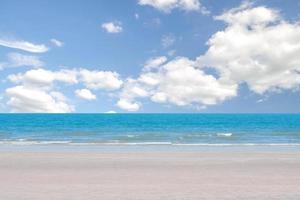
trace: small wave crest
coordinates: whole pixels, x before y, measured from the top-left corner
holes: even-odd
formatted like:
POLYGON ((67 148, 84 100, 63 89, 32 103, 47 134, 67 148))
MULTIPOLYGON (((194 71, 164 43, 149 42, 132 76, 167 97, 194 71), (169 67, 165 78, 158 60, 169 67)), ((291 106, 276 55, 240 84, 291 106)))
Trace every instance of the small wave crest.
POLYGON ((234 134, 230 133, 217 133, 217 136, 220 137, 230 137, 234 134))
POLYGON ((23 139, 20 139, 16 140, 4 140, 0 141, 0 144, 15 145, 48 145, 55 144, 57 145, 62 144, 62 145, 66 144, 70 144, 72 142, 70 141, 34 141, 23 139))
POLYGON ((18 139, 16 140, 0 140, 0 145, 76 145, 82 146, 99 145, 106 145, 110 146, 111 145, 116 146, 120 145, 121 146, 148 146, 146 145, 155 146, 159 145, 166 146, 300 146, 300 143, 183 143, 164 141, 142 142, 143 141, 137 142, 121 142, 117 140, 113 141, 104 141, 98 142, 100 141, 94 142, 83 142, 61 141, 35 141, 23 139, 18 139))

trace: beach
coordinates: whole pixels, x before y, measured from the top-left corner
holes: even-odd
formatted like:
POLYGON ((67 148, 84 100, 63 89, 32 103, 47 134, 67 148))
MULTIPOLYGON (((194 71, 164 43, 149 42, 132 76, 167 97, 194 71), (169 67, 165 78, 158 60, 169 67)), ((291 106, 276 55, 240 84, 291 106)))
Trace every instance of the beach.
POLYGON ((41 199, 100 199, 109 200, 126 199, 130 200, 137 199, 177 199, 285 199, 300 199, 300 152, 299 147, 287 148, 271 147, 199 147, 168 147, 170 148, 151 146, 146 148, 134 147, 85 147, 37 146, 5 147, 1 146, 0 151, 0 199, 13 200, 22 199, 26 200, 41 199))

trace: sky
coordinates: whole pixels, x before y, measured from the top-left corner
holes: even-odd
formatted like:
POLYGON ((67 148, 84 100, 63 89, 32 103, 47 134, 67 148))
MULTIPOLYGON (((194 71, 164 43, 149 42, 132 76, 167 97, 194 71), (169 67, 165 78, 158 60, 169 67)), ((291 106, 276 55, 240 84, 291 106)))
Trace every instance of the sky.
POLYGON ((32 0, 23 1, 11 0, 0 0, 0 112, 58 113, 183 113, 300 113, 300 0, 171 0, 90 0, 86 1, 32 0))

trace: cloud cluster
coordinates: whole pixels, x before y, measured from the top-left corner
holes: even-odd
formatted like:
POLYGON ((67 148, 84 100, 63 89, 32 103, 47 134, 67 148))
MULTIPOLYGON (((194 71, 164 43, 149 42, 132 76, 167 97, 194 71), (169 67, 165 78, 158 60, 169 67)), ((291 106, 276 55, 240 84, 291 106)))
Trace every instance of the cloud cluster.
MULTIPOLYGON (((58 82, 64 83, 68 85, 82 84, 95 90, 99 89, 114 90, 121 86, 122 82, 119 78, 118 74, 114 72, 104 71, 90 71, 86 69, 64 69, 56 71, 52 71, 43 69, 33 69, 23 73, 8 75, 8 80, 17 85, 10 88, 6 89, 6 95, 9 99, 8 104, 11 108, 13 112, 46 112, 50 113, 71 112, 75 110, 74 106, 68 104, 68 99, 61 93, 56 90, 55 83, 58 82), (99 74, 104 75, 105 76, 100 76, 99 74)), ((87 89, 75 90, 76 96, 88 100, 93 100, 97 97, 89 90, 87 89)))
POLYGON ((213 76, 207 74, 196 66, 196 62, 184 57, 179 57, 168 62, 165 57, 152 58, 153 61, 161 61, 156 63, 155 67, 150 68, 147 61, 143 71, 137 79, 128 79, 124 84, 124 86, 120 95, 120 99, 117 105, 122 109, 130 111, 136 111, 141 107, 141 103, 136 99, 144 98, 148 98, 152 101, 158 103, 171 104, 179 106, 184 106, 193 105, 200 106, 213 105, 233 97, 237 95, 237 84, 229 80, 221 78, 216 78, 213 76))
POLYGON ((212 35, 208 42, 208 51, 194 60, 183 57, 176 58, 167 62, 166 57, 161 57, 153 58, 147 61, 144 68, 138 77, 124 83, 124 87, 120 95, 120 100, 118 106, 123 109, 130 111, 139 109, 142 105, 139 99, 148 98, 154 102, 182 106, 193 105, 199 107, 203 107, 219 103, 236 96, 239 84, 246 83, 253 92, 264 95, 267 92, 277 92, 283 90, 295 90, 300 88, 300 23, 292 23, 284 20, 278 11, 263 6, 255 7, 246 2, 239 7, 225 12, 221 15, 214 18, 220 20, 226 23, 226 28, 212 35))
POLYGON ((63 113, 70 112, 74 111, 74 107, 67 104, 65 96, 61 93, 56 91, 52 91, 50 92, 36 88, 31 88, 21 85, 6 89, 6 93, 10 98, 7 103, 11 108, 12 112, 27 112, 50 113, 63 113))
POLYGON ((74 106, 68 105, 66 97, 61 93, 55 90, 53 86, 54 82, 58 81, 66 83, 73 84, 77 82, 75 72, 68 70, 64 70, 52 72, 52 71, 41 69, 35 69, 27 71, 23 74, 14 74, 7 77, 12 82, 19 85, 6 89, 6 94, 9 98, 8 104, 13 112, 36 112, 57 113, 61 113, 70 112, 74 111, 74 106))
MULTIPOLYGON (((195 59, 184 57, 177 57, 171 60, 164 56, 154 57, 146 61, 143 68, 138 76, 134 78, 121 79, 118 73, 111 71, 91 70, 83 68, 79 69, 63 69, 54 71, 42 69, 43 63, 37 56, 25 55, 17 53, 8 54, 8 62, 0 64, 0 69, 8 65, 17 67, 22 66, 30 66, 36 68, 23 73, 9 75, 8 80, 15 85, 6 90, 6 94, 9 99, 8 104, 14 112, 73 112, 75 108, 62 93, 58 91, 57 82, 66 85, 72 85, 81 86, 73 92, 77 97, 87 100, 96 100, 95 91, 102 90, 110 92, 116 91, 118 99, 116 105, 121 109, 129 111, 138 111, 142 106, 143 100, 149 100, 156 103, 180 106, 191 106, 199 108, 217 104, 237 96, 239 85, 244 83, 248 85, 249 89, 255 93, 263 95, 284 90, 297 90, 300 86, 300 23, 286 21, 277 10, 262 6, 254 7, 248 1, 237 8, 231 9, 216 17, 215 20, 220 20, 225 23, 226 27, 212 35, 207 43, 208 47, 207 51, 195 59)), ((201 6, 198 0, 139 0, 139 5, 149 5, 165 12, 169 12, 176 8, 184 10, 200 10, 201 6)), ((44 45, 36 45, 22 41, 9 41, 0 39, 0 45, 36 53, 44 52, 48 50, 44 45)), ((101 25, 108 33, 118 33, 122 31, 121 24, 109 22, 101 25)), ((163 42, 166 47, 172 45, 173 41, 166 38, 163 42)))
POLYGON ((291 23, 284 20, 278 11, 261 6, 252 8, 250 4, 243 4, 241 7, 230 10, 221 15, 216 17, 217 20, 221 20, 228 24, 225 30, 215 33, 210 39, 208 43, 209 47, 208 51, 197 59, 198 64, 201 66, 211 67, 218 71, 220 76, 238 83, 246 82, 250 89, 258 94, 262 94, 273 91, 279 91, 283 89, 295 89, 299 87, 300 81, 300 27, 299 23, 291 23))

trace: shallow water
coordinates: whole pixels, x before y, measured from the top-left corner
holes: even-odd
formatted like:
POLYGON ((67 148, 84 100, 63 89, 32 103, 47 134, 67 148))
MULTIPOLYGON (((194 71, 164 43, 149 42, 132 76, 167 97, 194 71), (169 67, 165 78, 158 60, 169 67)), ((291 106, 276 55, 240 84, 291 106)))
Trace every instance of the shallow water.
POLYGON ((159 144, 164 145, 259 145, 263 144, 272 145, 300 145, 300 114, 0 114, 0 143, 5 144, 69 144, 73 145, 88 144, 116 144, 139 145, 159 144))

